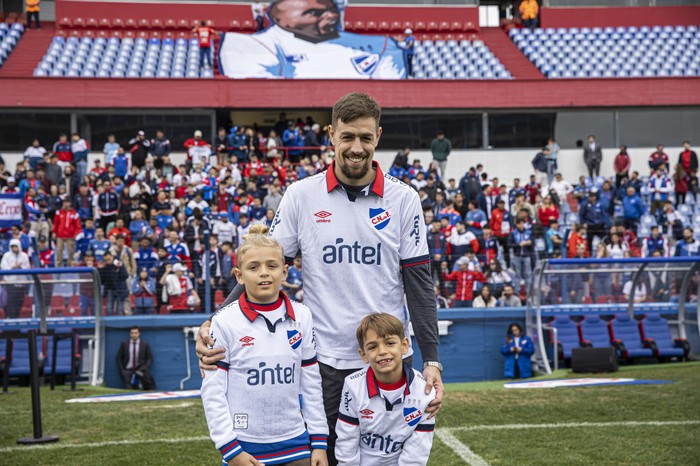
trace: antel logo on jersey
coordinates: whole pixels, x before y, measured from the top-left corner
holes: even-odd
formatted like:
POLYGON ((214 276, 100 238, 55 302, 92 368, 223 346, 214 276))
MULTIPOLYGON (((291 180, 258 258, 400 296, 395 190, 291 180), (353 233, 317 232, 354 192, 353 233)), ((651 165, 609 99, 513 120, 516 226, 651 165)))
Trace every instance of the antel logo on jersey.
POLYGON ((371 410, 367 409, 362 409, 364 410, 359 411, 361 415, 361 418, 368 419, 373 419, 373 414, 375 413, 371 410))
POLYGON ((242 343, 243 348, 244 347, 249 346, 254 346, 254 337, 246 336, 245 336, 238 340, 242 343))
POLYGON ((316 223, 329 223, 332 221, 327 217, 331 217, 332 213, 322 210, 323 211, 316 212, 314 215, 316 218, 317 216, 316 223))
POLYGON ((422 416, 422 412, 418 408, 412 407, 404 407, 403 410, 404 419, 407 424, 412 427, 420 422, 422 416))
POLYGON ((373 226, 376 230, 381 230, 385 228, 389 223, 391 219, 391 214, 387 211, 381 208, 369 208, 369 217, 371 222, 373 226))
POLYGON ((323 262, 327 264, 333 264, 338 263, 373 265, 381 266, 381 243, 377 243, 376 247, 370 246, 361 246, 357 240, 351 244, 345 244, 343 238, 336 238, 335 245, 327 245, 322 248, 323 256, 323 262))
POLYGON ((292 349, 297 349, 300 345, 302 342, 302 334, 297 330, 287 330, 288 340, 290 345, 292 349))

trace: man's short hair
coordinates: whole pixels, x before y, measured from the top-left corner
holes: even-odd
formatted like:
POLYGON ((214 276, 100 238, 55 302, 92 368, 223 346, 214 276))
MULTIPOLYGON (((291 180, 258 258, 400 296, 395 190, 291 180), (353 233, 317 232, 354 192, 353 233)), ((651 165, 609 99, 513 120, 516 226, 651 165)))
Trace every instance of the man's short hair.
POLYGON ((333 107, 332 112, 332 124, 335 125, 339 122, 347 123, 363 117, 370 117, 375 119, 376 126, 379 127, 381 113, 381 109, 378 103, 371 97, 365 93, 356 93, 358 92, 345 95, 338 100, 333 107))
POLYGON ((367 331, 371 329, 381 338, 386 338, 393 335, 397 336, 402 340, 405 336, 404 327, 399 319, 387 313, 375 313, 364 317, 361 322, 356 331, 356 335, 360 349, 364 349, 364 342, 367 331))
POLYGON ((140 331, 140 328, 138 326, 134 325, 135 326, 130 327, 130 331, 135 330, 140 331))

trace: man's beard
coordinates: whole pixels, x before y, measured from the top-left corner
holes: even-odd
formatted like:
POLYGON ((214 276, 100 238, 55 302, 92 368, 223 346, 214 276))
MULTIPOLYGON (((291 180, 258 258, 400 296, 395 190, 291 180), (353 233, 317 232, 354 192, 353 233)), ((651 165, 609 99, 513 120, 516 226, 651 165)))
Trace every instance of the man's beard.
POLYGON ((343 175, 348 179, 358 180, 364 178, 368 174, 371 164, 368 157, 366 161, 369 163, 364 163, 361 167, 355 170, 350 168, 348 158, 350 158, 343 154, 343 163, 340 164, 340 169, 343 175))

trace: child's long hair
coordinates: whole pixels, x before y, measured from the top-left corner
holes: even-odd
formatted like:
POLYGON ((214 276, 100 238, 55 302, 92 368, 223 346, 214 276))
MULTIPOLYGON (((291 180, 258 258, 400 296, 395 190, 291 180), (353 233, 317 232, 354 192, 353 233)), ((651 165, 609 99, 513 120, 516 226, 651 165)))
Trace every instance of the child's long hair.
POLYGON ((252 249, 258 247, 268 247, 277 249, 279 251, 283 264, 284 262, 284 252, 282 246, 275 240, 268 236, 269 228, 265 225, 261 224, 257 224, 251 226, 247 235, 243 235, 243 243, 238 249, 236 255, 240 267, 243 263, 244 259, 244 255, 252 249))

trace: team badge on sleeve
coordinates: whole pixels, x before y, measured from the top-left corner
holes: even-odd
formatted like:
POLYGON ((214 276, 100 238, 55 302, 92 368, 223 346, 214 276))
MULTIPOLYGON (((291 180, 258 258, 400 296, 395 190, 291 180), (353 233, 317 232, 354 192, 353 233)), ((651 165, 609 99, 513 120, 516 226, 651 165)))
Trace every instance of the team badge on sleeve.
POLYGON ((302 334, 297 330, 287 330, 288 337, 290 346, 293 348, 291 349, 296 349, 301 345, 302 341, 302 334))
POLYGON ((407 424, 412 427, 419 423, 422 417, 422 413, 419 408, 413 407, 404 407, 403 409, 404 419, 407 424))
POLYGON ((370 220, 373 226, 377 230, 381 230, 385 228, 389 223, 391 219, 391 214, 387 211, 381 208, 369 208, 369 214, 370 220))

